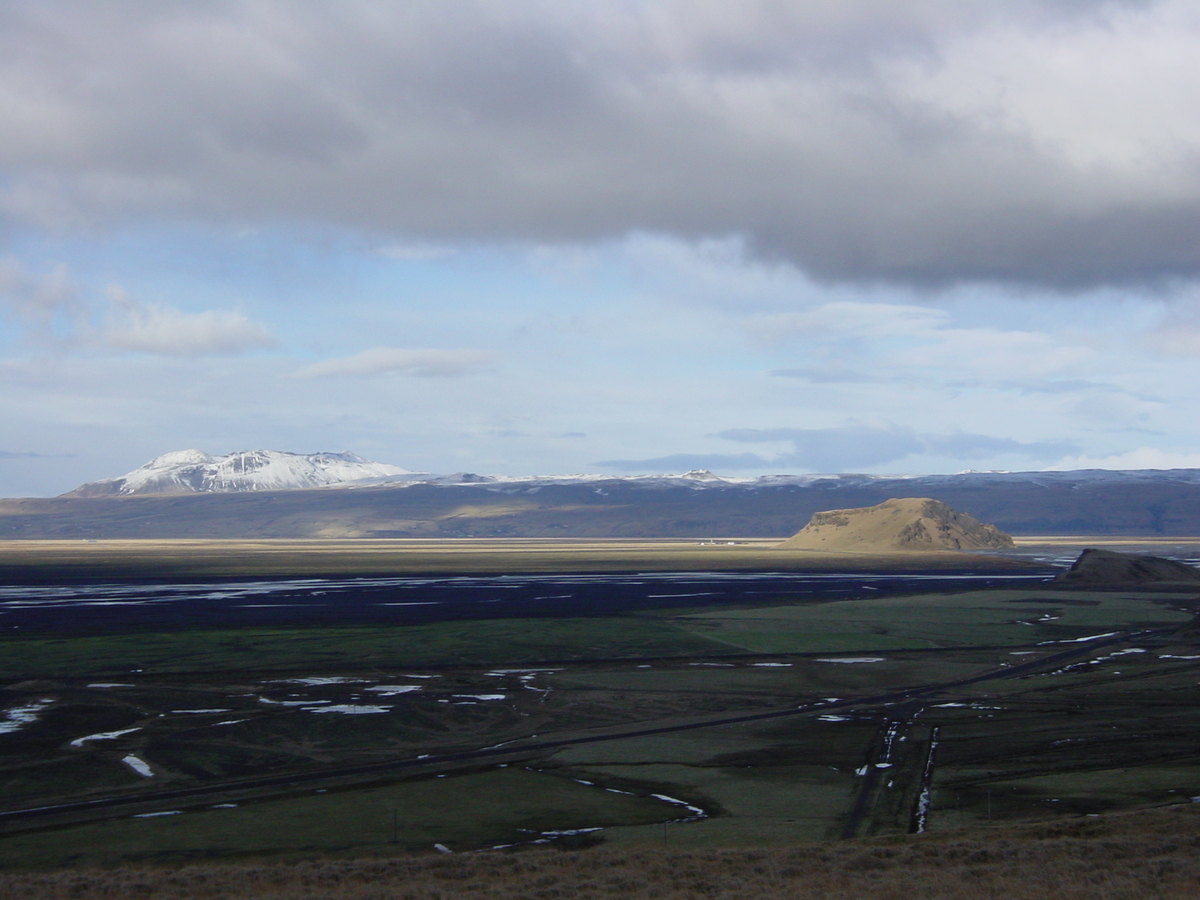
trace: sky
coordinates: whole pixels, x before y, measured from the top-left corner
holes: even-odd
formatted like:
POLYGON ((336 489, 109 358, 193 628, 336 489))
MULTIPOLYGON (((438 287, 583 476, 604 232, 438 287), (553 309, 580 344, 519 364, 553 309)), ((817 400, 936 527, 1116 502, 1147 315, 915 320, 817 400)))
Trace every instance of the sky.
POLYGON ((714 472, 734 476, 804 472, 935 473, 980 470, 1200 467, 1200 6, 1192 0, 609 0, 600 4, 554 0, 205 0, 0 0, 0 496, 49 496, 128 471, 169 450, 343 450, 417 471, 511 474, 714 472))

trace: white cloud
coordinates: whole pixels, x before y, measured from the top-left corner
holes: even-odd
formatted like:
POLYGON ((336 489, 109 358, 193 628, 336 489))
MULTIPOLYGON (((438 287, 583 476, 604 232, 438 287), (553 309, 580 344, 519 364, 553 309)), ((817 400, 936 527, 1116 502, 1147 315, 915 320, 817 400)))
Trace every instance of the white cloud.
MULTIPOLYGON (((1035 331, 981 327, 954 327, 950 313, 938 308, 907 304, 836 300, 799 312, 754 316, 746 324, 751 335, 768 343, 803 341, 819 344, 850 342, 876 366, 884 366, 893 376, 898 368, 912 370, 923 376, 936 370, 953 372, 960 379, 975 375, 1013 379, 1044 378, 1085 362, 1096 355, 1093 349, 1064 342, 1058 335, 1035 331)), ((804 370, 779 368, 778 373, 789 374, 804 370)), ((837 361, 845 365, 845 353, 837 361)))
MULTIPOLYGON (((833 472, 868 469, 921 454, 964 460, 976 460, 1005 455, 1036 459, 1050 459, 1077 446, 1070 441, 1040 441, 1024 442, 1008 438, 961 432, 938 434, 919 433, 912 428, 890 424, 852 423, 838 427, 819 429, 775 428, 761 429, 728 429, 715 436, 739 442, 762 443, 789 442, 792 448, 766 463, 786 468, 799 467, 810 471, 833 472)), ((740 466, 761 468, 761 464, 740 466)))
POLYGON ((378 254, 386 258, 401 261, 422 262, 435 260, 450 256, 456 252, 455 248, 447 245, 417 242, 419 243, 400 243, 392 244, 381 247, 377 250, 378 254))
POLYGON ((949 321, 949 314, 940 309, 914 305, 847 301, 829 302, 805 311, 756 316, 750 320, 748 326, 752 334, 764 340, 775 341, 791 338, 826 339, 895 338, 935 338, 949 321))
POLYGON ((64 348, 87 347, 164 356, 192 356, 235 353, 276 344, 275 337, 264 327, 237 311, 215 309, 191 313, 166 305, 144 303, 131 299, 120 286, 110 285, 102 299, 90 300, 76 284, 66 263, 57 263, 44 275, 31 274, 19 260, 11 257, 0 260, 0 301, 10 309, 35 339, 48 340, 64 348))
POLYGON ((15 313, 17 317, 36 331, 44 333, 57 321, 65 321, 70 328, 82 314, 82 305, 77 287, 72 280, 67 265, 58 262, 44 275, 32 275, 21 262, 14 257, 0 258, 0 301, 15 313))
POLYGON ((1200 356, 1200 298, 1193 289, 1188 296, 1169 308, 1157 326, 1146 335, 1145 342, 1152 350, 1172 356, 1185 357, 1200 356))
POLYGON ((1173 356, 1200 356, 1200 323, 1192 323, 1182 322, 1151 334, 1148 341, 1152 347, 1166 354, 1173 356))
POLYGON ((1037 379, 1063 372, 1094 357, 1094 349, 1065 344, 1055 335, 1038 332, 981 328, 948 328, 930 336, 936 339, 921 346, 898 351, 893 358, 896 363, 923 371, 936 368, 962 375, 974 373, 995 378, 1037 379))
POLYGON ((870 465, 1011 467, 1014 459, 1098 458, 1139 442, 1182 451, 1193 446, 1200 325, 1187 314, 1188 284, 1200 285, 1200 81, 1191 75, 1200 46, 1200 16, 1194 0, 866 0, 862 2, 670 0, 583 4, 550 0, 300 4, 103 1, 70 5, 0 2, 0 233, 21 263, 0 267, 3 354, 28 365, 25 378, 0 377, 10 432, 29 436, 9 450, 100 446, 98 423, 110 418, 110 442, 169 447, 200 418, 178 398, 194 392, 210 428, 178 445, 384 448, 405 434, 405 467, 521 472, 573 469, 589 459, 634 460, 672 452, 742 465, 870 465), (713 430, 792 428, 780 442, 722 446, 713 430), (269 327, 297 351, 207 359, 270 342, 269 327), (103 284, 115 278, 148 303, 104 299, 103 284), (836 427, 848 419, 880 425, 866 432, 836 427))
POLYGON ((1134 450, 1102 457, 1082 456, 1068 456, 1051 466, 1049 470, 1106 469, 1115 470, 1200 468, 1200 453, 1166 451, 1149 447, 1144 447, 1134 450))
POLYGON ((322 361, 303 368, 296 373, 299 377, 370 376, 392 374, 420 377, 450 377, 472 374, 485 368, 494 362, 494 355, 485 352, 466 349, 401 348, 375 347, 352 356, 322 361))
POLYGON ((138 303, 125 296, 123 291, 114 288, 108 293, 113 304, 104 329, 96 336, 96 343, 110 349, 164 356, 195 356, 213 354, 231 354, 274 345, 277 341, 267 329, 239 312, 227 310, 208 310, 197 313, 188 313, 169 306, 138 303))
POLYGON ((1156 182, 1200 140, 1200 122, 1193 113, 1200 100, 1200 90, 1194 77, 1196 35, 1200 17, 1194 4, 1171 2, 1108 4, 1106 9, 1039 29, 1015 18, 967 33, 944 45, 939 65, 921 65, 910 56, 890 67, 898 92, 966 118, 986 117, 997 128, 1006 128, 1060 153, 1080 170, 1106 174, 1118 169, 1131 184, 1156 182))

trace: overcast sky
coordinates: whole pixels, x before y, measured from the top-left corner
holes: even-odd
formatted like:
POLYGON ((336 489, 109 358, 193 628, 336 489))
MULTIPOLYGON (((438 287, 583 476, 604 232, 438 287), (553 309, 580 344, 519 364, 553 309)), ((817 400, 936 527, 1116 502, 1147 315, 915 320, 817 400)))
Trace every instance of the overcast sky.
POLYGON ((1200 467, 1200 6, 1192 0, 791 0, 605 0, 225 2, 0 1, 0 496, 44 496, 125 472, 168 450, 343 450, 419 471, 524 474, 677 472, 702 466, 722 474, 1200 467))

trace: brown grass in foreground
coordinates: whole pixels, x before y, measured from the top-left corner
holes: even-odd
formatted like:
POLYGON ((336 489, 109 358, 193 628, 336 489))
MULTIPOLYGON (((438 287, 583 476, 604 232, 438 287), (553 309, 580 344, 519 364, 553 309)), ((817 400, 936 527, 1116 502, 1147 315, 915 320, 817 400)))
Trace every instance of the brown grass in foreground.
POLYGON ((1189 805, 1162 810, 1003 828, 988 828, 919 837, 766 849, 676 850, 600 848, 574 851, 538 850, 519 852, 235 865, 194 865, 176 868, 131 867, 122 869, 0 875, 0 898, 51 900, 106 898, 145 898, 179 900, 519 900, 611 900, 629 898, 732 900, 915 900, 1184 900, 1200 896, 1200 811, 1189 805))

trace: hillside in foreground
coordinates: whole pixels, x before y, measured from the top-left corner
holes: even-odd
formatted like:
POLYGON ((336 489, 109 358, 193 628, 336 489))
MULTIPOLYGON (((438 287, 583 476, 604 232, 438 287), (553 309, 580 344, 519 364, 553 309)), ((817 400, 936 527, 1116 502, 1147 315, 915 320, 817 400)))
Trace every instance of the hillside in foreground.
POLYGON ((98 900, 115 897, 170 897, 174 900, 450 900, 613 900, 633 898, 664 900, 860 900, 866 896, 880 900, 995 900, 1141 900, 1192 900, 1200 879, 1200 811, 1192 803, 1154 810, 1011 826, 982 827, 944 834, 753 849, 679 850, 667 846, 626 851, 607 849, 415 856, 354 860, 316 859, 290 864, 198 865, 175 868, 147 867, 0 875, 0 897, 4 900, 98 900))

